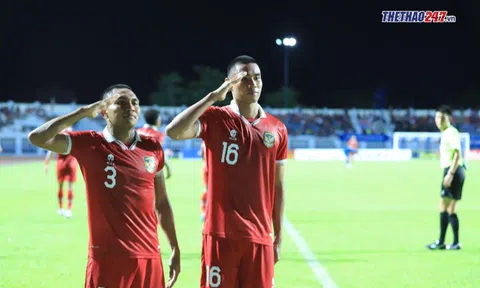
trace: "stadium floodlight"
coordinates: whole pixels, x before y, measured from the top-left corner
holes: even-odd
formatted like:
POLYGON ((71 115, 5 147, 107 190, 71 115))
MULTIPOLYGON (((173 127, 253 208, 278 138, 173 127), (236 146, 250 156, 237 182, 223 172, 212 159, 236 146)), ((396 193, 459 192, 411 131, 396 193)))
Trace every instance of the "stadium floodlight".
POLYGON ((286 109, 288 106, 288 93, 289 71, 289 56, 288 49, 295 46, 297 42, 295 38, 291 37, 286 37, 282 40, 278 38, 276 40, 276 44, 279 46, 284 46, 284 104, 286 109))
POLYGON ((292 47, 296 45, 296 39, 292 37, 288 37, 283 39, 283 44, 284 46, 288 46, 292 47))

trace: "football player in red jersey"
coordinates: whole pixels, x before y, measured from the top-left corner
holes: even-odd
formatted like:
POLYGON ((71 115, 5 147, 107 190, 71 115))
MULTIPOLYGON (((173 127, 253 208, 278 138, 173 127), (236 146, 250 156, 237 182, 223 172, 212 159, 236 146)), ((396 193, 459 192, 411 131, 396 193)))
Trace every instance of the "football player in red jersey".
MULTIPOLYGON (((136 129, 139 134, 153 137, 157 137, 161 145, 164 146, 165 136, 159 129, 161 125, 161 121, 160 112, 155 109, 149 109, 144 112, 144 116, 146 124, 142 128, 136 129)), ((165 156, 164 164, 166 169, 166 179, 171 178, 171 171, 170 166, 167 161, 165 156)))
POLYGON ((200 137, 205 141, 208 172, 208 181, 207 204, 203 235, 201 287, 272 287, 274 272, 274 263, 278 262, 282 238, 282 224, 284 201, 284 166, 286 162, 288 137, 285 125, 275 117, 266 113, 258 103, 263 85, 259 66, 253 58, 248 56, 239 56, 230 63, 227 69, 228 77, 222 85, 199 101, 176 116, 166 129, 166 135, 174 139, 186 139, 200 137), (232 91, 233 99, 230 105, 223 107, 212 107, 215 102, 224 100, 228 91, 232 91), (274 230, 274 240, 272 236, 272 221, 274 230))
POLYGON ((352 168, 354 154, 358 153, 358 141, 356 136, 354 135, 352 135, 349 139, 347 143, 347 146, 344 151, 346 156, 346 165, 348 168, 352 168))
MULTIPOLYGON (((57 171, 57 180, 59 184, 59 188, 57 194, 59 206, 58 214, 66 217, 67 218, 72 218, 73 190, 73 185, 76 181, 77 160, 72 155, 68 155, 58 154, 57 157, 56 167, 57 171), (64 182, 67 182, 68 188, 68 192, 67 197, 68 201, 67 206, 67 210, 64 210, 63 205, 63 190, 64 182)), ((46 174, 48 173, 49 163, 53 158, 55 153, 48 151, 45 158, 45 165, 44 169, 46 174)), ((62 132, 72 131, 71 127, 69 127, 62 132)))
POLYGON ((157 138, 139 135, 135 129, 140 113, 139 100, 130 87, 121 83, 107 88, 102 95, 103 100, 80 108, 71 113, 52 119, 29 133, 29 140, 33 145, 54 152, 73 156, 78 160, 86 185, 89 233, 89 249, 85 283, 86 288, 111 287, 125 288, 142 287, 165 287, 163 268, 159 248, 157 229, 158 220, 163 229, 172 249, 172 255, 170 259, 170 278, 166 287, 173 287, 180 271, 180 253, 177 240, 172 210, 167 196, 163 171, 164 159, 162 147, 157 138), (108 124, 102 132, 86 131, 60 132, 83 118, 94 118, 100 113, 108 124))
POLYGON ((204 187, 204 191, 202 192, 201 201, 201 220, 204 221, 205 217, 207 200, 208 182, 208 171, 206 159, 206 148, 205 143, 206 142, 202 141, 201 148, 201 154, 203 162, 202 168, 202 172, 204 187))

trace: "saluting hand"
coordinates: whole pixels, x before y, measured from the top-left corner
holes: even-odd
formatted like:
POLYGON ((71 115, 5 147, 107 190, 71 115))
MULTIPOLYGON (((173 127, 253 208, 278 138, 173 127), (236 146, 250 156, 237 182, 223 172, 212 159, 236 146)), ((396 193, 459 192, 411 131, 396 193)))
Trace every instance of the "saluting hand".
POLYGON ((226 97, 227 93, 230 92, 233 86, 241 81, 241 79, 247 75, 247 72, 243 71, 235 73, 230 79, 228 79, 222 83, 222 85, 214 91, 212 92, 212 96, 215 101, 223 101, 226 97))
POLYGON ((100 112, 106 111, 108 107, 118 99, 120 95, 116 93, 116 95, 110 97, 106 99, 101 100, 86 106, 83 108, 86 117, 93 118, 97 117, 100 112))

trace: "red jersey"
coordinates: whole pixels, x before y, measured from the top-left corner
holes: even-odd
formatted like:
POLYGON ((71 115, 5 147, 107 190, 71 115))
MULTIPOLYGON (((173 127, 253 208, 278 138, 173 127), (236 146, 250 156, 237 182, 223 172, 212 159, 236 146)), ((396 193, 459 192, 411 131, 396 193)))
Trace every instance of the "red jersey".
POLYGON ((155 127, 147 124, 144 127, 137 129, 137 132, 142 135, 154 137, 158 139, 161 145, 163 145, 165 139, 165 135, 155 127))
POLYGON ((164 166, 164 157, 162 148, 157 138, 142 136, 136 133, 134 142, 128 147, 117 139, 105 128, 102 133, 91 131, 76 131, 66 134, 68 139, 68 146, 65 154, 69 154, 77 158, 85 181, 88 207, 88 221, 90 235, 89 244, 89 257, 119 256, 137 258, 148 258, 159 257, 157 229, 157 219, 154 206, 155 199, 154 188, 154 177, 164 166))
POLYGON ((276 118, 260 109, 261 117, 251 123, 239 113, 238 106, 233 102, 227 107, 209 107, 199 119, 200 124, 197 136, 203 139, 207 148, 206 153, 207 165, 209 170, 208 185, 207 208, 204 225, 204 233, 224 238, 243 239, 266 245, 272 245, 272 216, 274 204, 276 165, 285 163, 287 158, 288 135, 285 125, 276 118))
POLYGON ((347 144, 349 148, 356 150, 358 149, 358 141, 351 138, 350 138, 347 144))
POLYGON ((59 154, 57 156, 57 167, 73 167, 77 165, 77 161, 76 158, 71 155, 67 155, 59 154))

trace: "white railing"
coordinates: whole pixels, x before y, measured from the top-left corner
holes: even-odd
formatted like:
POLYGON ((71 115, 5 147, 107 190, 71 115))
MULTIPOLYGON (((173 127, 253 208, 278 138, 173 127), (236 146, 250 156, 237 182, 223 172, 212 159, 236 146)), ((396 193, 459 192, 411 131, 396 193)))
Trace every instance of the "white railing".
MULTIPOLYGON (((40 156, 45 155, 45 150, 36 147, 28 142, 28 132, 0 132, 0 144, 4 150, 0 155, 31 156, 40 156)), ((320 137, 308 135, 299 135, 297 136, 289 136, 289 149, 325 149, 342 148, 345 144, 336 137, 320 137)), ((196 149, 200 149, 201 139, 194 139, 178 141, 166 137, 164 147, 167 148, 178 151, 196 149)), ((359 144, 361 148, 375 148, 379 149, 388 148, 392 145, 390 142, 361 142, 359 144)))
POLYGON ((26 156, 24 155, 33 156, 41 156, 45 154, 45 150, 34 146, 28 141, 28 133, 18 132, 11 132, 7 133, 0 134, 0 145, 2 146, 3 150, 2 154, 12 155, 19 156, 26 156))

